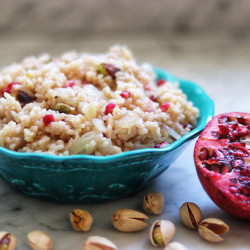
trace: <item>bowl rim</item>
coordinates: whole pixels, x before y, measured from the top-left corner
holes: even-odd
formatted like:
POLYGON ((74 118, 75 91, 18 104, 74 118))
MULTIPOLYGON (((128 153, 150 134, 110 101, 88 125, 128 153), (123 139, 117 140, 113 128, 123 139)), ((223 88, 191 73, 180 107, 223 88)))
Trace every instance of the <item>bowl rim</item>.
POLYGON ((194 89, 198 90, 200 94, 207 104, 209 108, 204 121, 194 129, 187 134, 183 136, 179 139, 163 148, 148 148, 132 150, 112 155, 105 156, 87 155, 82 154, 76 155, 68 155, 64 156, 45 154, 47 153, 27 152, 17 152, 0 146, 0 154, 14 158, 19 158, 40 159, 50 161, 80 160, 90 160, 100 162, 105 162, 114 160, 118 160, 122 158, 136 155, 140 154, 153 153, 164 154, 173 150, 181 146, 181 145, 199 135, 205 127, 207 123, 211 120, 214 114, 214 103, 212 100, 200 86, 190 81, 184 80, 180 78, 176 77, 170 73, 164 70, 157 67, 153 67, 153 68, 157 75, 161 75, 161 78, 167 80, 180 82, 184 82, 190 86, 194 89))

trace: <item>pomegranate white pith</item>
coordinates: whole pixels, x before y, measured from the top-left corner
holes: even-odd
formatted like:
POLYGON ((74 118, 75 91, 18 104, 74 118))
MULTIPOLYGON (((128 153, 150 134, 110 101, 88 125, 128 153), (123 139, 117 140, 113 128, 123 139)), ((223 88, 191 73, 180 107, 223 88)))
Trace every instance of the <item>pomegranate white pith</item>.
POLYGON ((194 156, 197 172, 200 180, 205 190, 213 201, 223 210, 235 216, 245 219, 250 220, 250 114, 244 113, 228 113, 216 116, 209 122, 197 141, 195 147, 194 156))

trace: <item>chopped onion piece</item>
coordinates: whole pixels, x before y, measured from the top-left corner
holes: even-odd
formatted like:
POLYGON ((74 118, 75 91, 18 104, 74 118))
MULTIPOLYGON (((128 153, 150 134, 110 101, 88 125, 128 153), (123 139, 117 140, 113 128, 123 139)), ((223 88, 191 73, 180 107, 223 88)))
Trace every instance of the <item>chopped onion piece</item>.
POLYGON ((174 130, 168 126, 164 124, 163 125, 164 127, 168 133, 169 134, 175 139, 177 140, 181 138, 181 135, 180 135, 174 130))

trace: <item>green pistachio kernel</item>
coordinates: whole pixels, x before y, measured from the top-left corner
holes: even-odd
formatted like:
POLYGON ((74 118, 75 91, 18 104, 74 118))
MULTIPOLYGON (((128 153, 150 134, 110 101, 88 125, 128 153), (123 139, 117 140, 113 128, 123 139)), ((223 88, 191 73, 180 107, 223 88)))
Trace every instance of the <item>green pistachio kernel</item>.
POLYGON ((98 65, 97 70, 97 72, 105 76, 109 75, 108 74, 103 64, 99 64, 101 65, 98 65))
POLYGON ((153 231, 153 238, 156 244, 160 246, 163 246, 163 241, 162 234, 160 228, 161 227, 156 227, 153 231))
POLYGON ((71 107, 65 104, 61 103, 58 103, 54 106, 53 106, 52 110, 59 111, 57 112, 68 114, 74 114, 74 112, 71 108, 71 107))

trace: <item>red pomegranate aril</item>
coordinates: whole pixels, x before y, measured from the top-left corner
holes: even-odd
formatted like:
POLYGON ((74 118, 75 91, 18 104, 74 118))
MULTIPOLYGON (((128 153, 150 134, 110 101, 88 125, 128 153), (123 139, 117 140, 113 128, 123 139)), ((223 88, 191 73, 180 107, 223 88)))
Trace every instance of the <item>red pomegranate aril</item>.
POLYGON ((246 156, 241 150, 237 150, 232 154, 236 157, 245 157, 246 156))
POLYGON ((126 99, 130 97, 131 96, 131 92, 125 91, 124 91, 119 95, 123 98, 126 99))
POLYGON ((250 132, 250 131, 247 127, 241 126, 243 127, 239 127, 237 128, 237 132, 239 136, 239 137, 243 137, 248 135, 250 132))
POLYGON ((151 95, 150 98, 151 101, 156 102, 157 102, 157 95, 151 95))
POLYGON ((209 150, 206 148, 204 147, 200 150, 199 155, 200 156, 198 156, 200 160, 205 161, 203 160, 208 160, 209 158, 209 150))
POLYGON ((236 118, 237 122, 243 125, 246 125, 245 120, 242 116, 237 116, 236 118))
POLYGON ((239 190, 238 188, 234 186, 231 186, 228 188, 231 193, 235 194, 240 191, 239 190))
POLYGON ((113 110, 116 106, 117 105, 113 103, 109 103, 106 107, 105 111, 105 115, 112 114, 113 114, 113 110))
POLYGON ((228 123, 230 120, 228 116, 222 116, 218 118, 218 124, 221 124, 228 123))
POLYGON ((157 82, 157 85, 158 87, 163 85, 167 82, 163 79, 159 79, 157 82))
POLYGON ((150 85, 144 85, 144 88, 146 91, 150 91, 151 89, 150 85))
POLYGON ((4 93, 9 93, 10 95, 14 85, 21 85, 21 83, 17 82, 13 82, 9 84, 8 83, 7 87, 4 88, 1 92, 1 96, 4 97, 4 93))
POLYGON ((51 114, 49 114, 43 117, 43 119, 44 125, 47 126, 52 122, 56 121, 55 120, 54 116, 51 114))
POLYGON ((218 126, 220 131, 223 135, 227 135, 230 131, 229 126, 226 124, 219 124, 218 126))
POLYGON ((166 112, 169 108, 171 104, 168 102, 164 102, 166 103, 161 104, 160 109, 161 107, 162 112, 166 112))
POLYGON ((73 81, 71 81, 69 82, 62 87, 65 88, 71 87, 71 88, 76 85, 75 84, 73 81))
POLYGON ((230 132, 229 133, 228 135, 232 143, 233 142, 237 140, 239 135, 237 131, 235 130, 234 130, 230 132))
POLYGON ((230 113, 226 114, 215 116, 207 125, 197 141, 195 146, 194 155, 195 163, 198 175, 203 187, 212 200, 221 208, 225 211, 231 214, 244 219, 250 220, 250 146, 244 141, 250 133, 249 129, 250 123, 250 114, 244 113, 230 113), (209 159, 207 155, 207 149, 210 153, 209 159))
POLYGON ((224 160, 225 158, 225 153, 224 152, 219 150, 216 150, 214 151, 212 156, 214 157, 212 158, 215 158, 219 160, 224 160))
POLYGON ((165 142, 160 143, 155 145, 154 148, 162 148, 168 145, 169 145, 169 143, 164 141, 165 142))

